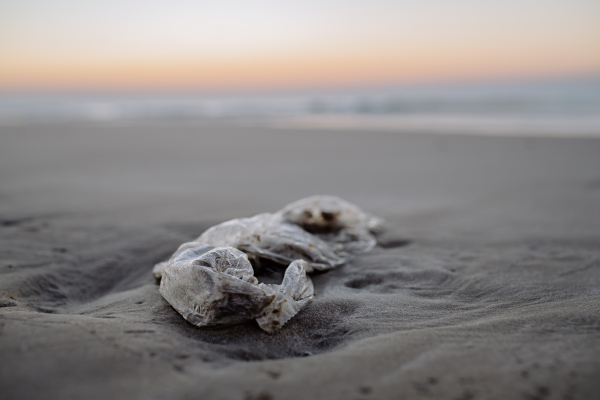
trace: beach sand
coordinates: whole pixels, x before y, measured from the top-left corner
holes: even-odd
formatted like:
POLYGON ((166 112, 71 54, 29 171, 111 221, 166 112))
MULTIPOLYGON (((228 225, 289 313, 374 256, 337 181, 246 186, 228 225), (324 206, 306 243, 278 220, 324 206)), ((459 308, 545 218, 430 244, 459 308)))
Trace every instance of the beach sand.
POLYGON ((279 129, 225 122, 162 122, 32 124, 0 128, 0 399, 240 399, 244 400, 315 399, 598 399, 600 391, 600 139, 489 137, 382 132, 279 129), (194 238, 211 225, 228 219, 275 211, 292 201, 314 194, 336 194, 387 220, 376 249, 335 270, 313 276, 316 299, 272 337, 254 323, 215 329, 200 329, 184 321, 159 294, 151 272, 154 263, 167 259, 179 244, 194 238))

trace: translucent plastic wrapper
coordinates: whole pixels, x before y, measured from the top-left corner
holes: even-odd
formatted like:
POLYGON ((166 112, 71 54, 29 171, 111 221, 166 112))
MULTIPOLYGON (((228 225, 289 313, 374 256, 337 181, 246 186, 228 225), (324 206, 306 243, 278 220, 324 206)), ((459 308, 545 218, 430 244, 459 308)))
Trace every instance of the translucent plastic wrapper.
POLYGON ((215 247, 199 242, 193 241, 181 244, 175 253, 174 253, 168 261, 157 263, 154 267, 152 272, 156 280, 160 283, 164 269, 171 263, 186 261, 190 260, 201 255, 214 248, 215 247))
POLYGON ((243 218, 231 220, 212 227, 203 233, 197 240, 214 246, 227 246, 234 247, 248 254, 258 265, 260 259, 267 259, 286 266, 296 259, 302 259, 308 262, 308 272, 315 270, 327 270, 343 264, 347 260, 335 252, 326 242, 304 230, 299 226, 288 222, 278 215, 265 213, 249 218, 243 218))
POLYGON ((304 230, 318 237, 325 242, 329 244, 333 251, 339 256, 347 259, 354 255, 370 252, 376 244, 376 239, 371 232, 377 230, 382 224, 382 220, 362 211, 359 207, 335 196, 321 195, 302 199, 288 205, 276 214, 282 217, 285 221, 298 225, 304 230))
POLYGON ((260 317, 256 319, 260 327, 267 332, 272 333, 294 316, 312 300, 314 293, 314 288, 312 282, 306 274, 306 269, 309 265, 303 260, 296 260, 289 265, 286 271, 281 285, 263 285, 263 287, 267 287, 277 295, 274 300, 268 307, 264 309, 260 317))
POLYGON ((189 322, 198 326, 208 326, 238 323, 256 319, 260 327, 271 334, 280 328, 312 299, 314 291, 312 283, 306 274, 307 263, 302 260, 295 261, 287 268, 281 285, 269 285, 258 283, 251 265, 246 254, 232 247, 223 247, 213 248, 206 251, 207 245, 203 243, 191 242, 198 246, 188 247, 172 257, 162 271, 162 276, 159 292, 189 322))
POLYGON ((356 206, 334 196, 315 196, 296 201, 274 214, 266 213, 249 218, 234 219, 211 227, 194 241, 182 244, 168 261, 156 264, 153 270, 155 278, 160 281, 160 293, 185 319, 197 326, 206 326, 237 323, 255 319, 264 331, 272 333, 280 328, 303 308, 313 297, 314 291, 312 283, 306 272, 323 271, 337 267, 356 255, 370 251, 377 243, 372 233, 381 224, 381 220, 366 213, 356 206), (255 266, 261 266, 264 259, 287 267, 281 285, 258 283, 250 259, 255 266))
POLYGON ((305 198, 294 202, 286 206, 277 213, 290 222, 298 225, 309 232, 333 232, 345 229, 354 228, 358 228, 370 230, 375 230, 382 224, 382 220, 362 211, 359 207, 340 198, 335 196, 325 195, 318 195, 305 198))
POLYGON ((275 214, 262 214, 249 218, 234 219, 212 227, 200 236, 197 240, 215 246, 230 246, 241 250, 248 254, 255 264, 259 264, 260 259, 266 259, 285 265, 296 259, 303 259, 309 263, 309 273, 313 270, 328 270, 343 264, 355 255, 370 251, 376 244, 376 238, 370 233, 381 224, 381 220, 364 212, 354 205, 334 196, 314 196, 294 202, 275 214))

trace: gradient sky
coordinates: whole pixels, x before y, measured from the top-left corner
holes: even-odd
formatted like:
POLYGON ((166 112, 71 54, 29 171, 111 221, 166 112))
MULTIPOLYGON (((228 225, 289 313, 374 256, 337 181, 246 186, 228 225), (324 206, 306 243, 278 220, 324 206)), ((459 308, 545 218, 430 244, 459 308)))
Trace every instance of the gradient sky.
POLYGON ((299 1, 273 0, 164 0, 0 0, 0 89, 82 89, 97 88, 120 89, 235 89, 336 86, 406 82, 540 76, 600 74, 600 0, 303 0, 299 1))

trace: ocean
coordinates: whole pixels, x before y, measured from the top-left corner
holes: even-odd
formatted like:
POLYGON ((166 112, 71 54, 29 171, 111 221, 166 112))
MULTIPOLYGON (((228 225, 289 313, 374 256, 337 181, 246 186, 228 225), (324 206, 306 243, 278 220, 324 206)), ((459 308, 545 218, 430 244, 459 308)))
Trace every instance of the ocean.
POLYGON ((440 84, 396 85, 359 88, 259 92, 234 94, 211 94, 196 92, 140 92, 0 93, 0 126, 34 123, 75 122, 126 122, 131 121, 225 119, 276 126, 282 128, 350 129, 354 128, 408 132, 457 133, 484 135, 600 137, 600 77, 593 78, 440 84))

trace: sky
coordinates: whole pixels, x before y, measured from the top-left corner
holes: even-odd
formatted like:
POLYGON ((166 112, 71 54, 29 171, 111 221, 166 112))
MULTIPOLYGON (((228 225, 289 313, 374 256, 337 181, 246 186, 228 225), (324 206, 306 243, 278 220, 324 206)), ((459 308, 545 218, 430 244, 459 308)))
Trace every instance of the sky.
POLYGON ((93 89, 185 89, 218 91, 275 88, 330 87, 395 83, 561 76, 600 75, 600 0, 298 0, 169 0, 0 0, 0 90, 93 89))

